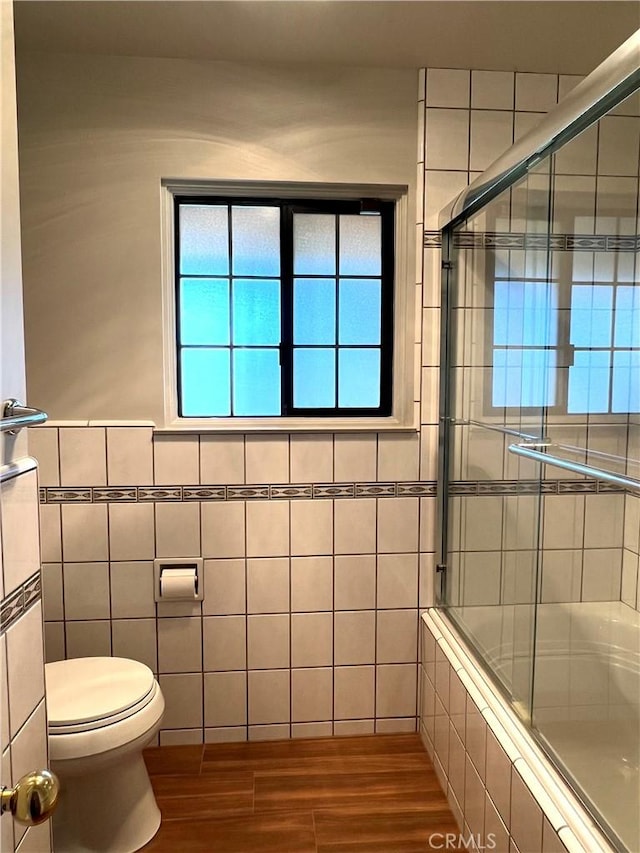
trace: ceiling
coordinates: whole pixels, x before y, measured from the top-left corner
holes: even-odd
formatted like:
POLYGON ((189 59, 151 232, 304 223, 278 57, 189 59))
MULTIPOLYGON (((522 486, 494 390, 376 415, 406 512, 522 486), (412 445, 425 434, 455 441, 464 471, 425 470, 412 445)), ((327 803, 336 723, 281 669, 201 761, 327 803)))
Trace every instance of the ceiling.
POLYGON ((594 0, 485 2, 481 0, 280 0, 107 0, 15 0, 16 43, 18 51, 26 50, 184 58, 249 62, 282 62, 416 68, 421 66, 478 68, 565 73, 588 73, 640 25, 640 6, 636 0, 594 0))

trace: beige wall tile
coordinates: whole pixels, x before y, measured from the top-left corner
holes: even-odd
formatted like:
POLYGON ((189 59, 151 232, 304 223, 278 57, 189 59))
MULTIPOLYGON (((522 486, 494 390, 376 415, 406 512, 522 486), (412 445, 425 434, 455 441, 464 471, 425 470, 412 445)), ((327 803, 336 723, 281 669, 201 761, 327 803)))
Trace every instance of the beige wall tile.
POLYGON ((77 563, 65 563, 63 568, 64 588, 64 599, 65 615, 67 620, 109 619, 110 613, 109 567, 107 562, 79 562, 77 563))
POLYGON ((335 556, 335 574, 334 578, 335 590, 334 606, 336 610, 350 610, 371 609, 375 607, 376 585, 376 559, 374 555, 354 556, 335 556))
POLYGON ((311 556, 330 555, 333 551, 333 502, 328 500, 296 500, 290 502, 291 510, 291 554, 297 556, 311 556))
POLYGON ((204 566, 205 588, 204 593, 203 608, 204 614, 216 614, 220 615, 233 614, 242 614, 246 612, 246 593, 245 560, 204 560, 204 566))
POLYGON ((275 614, 271 615, 250 615, 247 619, 247 664, 249 669, 270 669, 285 668, 290 666, 290 618, 288 614, 275 614))
POLYGON ((61 508, 62 528, 62 540, 64 561, 77 562, 93 562, 108 560, 107 517, 107 506, 100 504, 63 504, 61 508))
POLYGON ((156 554, 159 558, 200 556, 201 552, 200 537, 200 506, 196 503, 191 504, 155 503, 156 523, 156 554))
POLYGON ((159 671, 165 673, 202 672, 202 623, 200 617, 192 618, 167 618, 158 620, 158 659, 159 671))
POLYGON ((377 441, 375 435, 367 434, 336 434, 334 445, 335 467, 335 482, 371 482, 376 480, 376 463, 377 441))
POLYGON ((248 613, 273 613, 289 611, 289 558, 280 559, 252 559, 247 561, 247 607, 248 613))
POLYGON ((292 672, 291 688, 292 692, 292 721, 297 722, 324 720, 331 719, 333 707, 333 676, 331 668, 321 669, 297 669, 292 672))
POLYGON ((64 486, 95 486, 106 485, 106 436, 104 428, 72 427, 59 429, 60 477, 60 483, 64 486))
POLYGON ((109 485, 149 485, 154 482, 153 465, 153 448, 152 437, 153 433, 151 427, 110 427, 106 429, 107 452, 107 481, 109 485))
POLYGON ((205 671, 228 671, 245 669, 247 665, 247 625, 245 616, 215 616, 203 618, 203 635, 204 667, 205 671))
POLYGON ((354 665, 369 664, 375 662, 375 611, 345 611, 335 613, 334 622, 334 661, 336 666, 348 664, 354 665))
POLYGON ((220 501, 201 504, 202 521, 202 541, 203 555, 207 557, 230 558, 245 556, 245 502, 220 501))
POLYGON ((362 499, 348 500, 334 500, 335 554, 358 554, 375 553, 376 547, 376 512, 375 499, 362 499))
POLYGON ((333 609, 333 557, 295 557, 291 559, 291 611, 327 611, 333 609))
POLYGON ((157 636, 155 619, 112 619, 112 655, 139 661, 149 667, 152 671, 157 672, 158 668, 157 659, 157 636))
POLYGON ((303 434, 301 435, 292 435, 290 441, 290 478, 292 483, 302 483, 333 482, 333 436, 325 434, 303 434))
POLYGON ((291 667, 316 667, 331 666, 333 662, 333 615, 329 613, 304 613, 291 615, 291 667))
POLYGON ((165 701, 165 712, 162 723, 164 729, 174 728, 178 729, 202 727, 203 723, 203 674, 170 674, 159 676, 159 682, 165 701))
POLYGON ((290 680, 289 671, 281 670, 250 671, 248 675, 248 697, 249 721, 251 725, 289 722, 290 712, 290 680))
POLYGON ((280 436, 248 435, 246 439, 246 483, 254 484, 289 483, 289 439, 288 435, 280 436))
POLYGON ((170 435, 166 436, 155 434, 153 440, 154 474, 154 483, 160 485, 199 484, 199 447, 198 436, 191 435, 183 436, 170 435))
POLYGON ((224 484, 245 484, 245 436, 227 435, 218 436, 201 434, 200 439, 200 482, 205 485, 224 484))
POLYGON ((247 541, 247 557, 258 557, 283 556, 289 554, 289 506, 287 501, 278 502, 264 501, 248 501, 246 507, 247 541))
MULTIPOLYGON (((334 673, 334 720, 364 719, 373 717, 375 698, 375 675, 373 666, 354 666, 342 667, 336 666, 334 673)), ((335 733, 347 734, 345 727, 339 728, 336 723, 335 733)), ((367 721, 367 732, 352 732, 356 733, 364 733, 373 732, 373 723, 370 727, 367 721)))
POLYGON ((231 672, 209 673, 204 675, 205 717, 205 725, 209 727, 220 726, 230 726, 237 727, 245 725, 247 721, 247 677, 246 672, 231 672))
POLYGON ((110 559, 116 561, 136 561, 153 559, 155 555, 155 544, 154 509, 152 504, 113 503, 108 506, 109 524, 109 537, 110 559))

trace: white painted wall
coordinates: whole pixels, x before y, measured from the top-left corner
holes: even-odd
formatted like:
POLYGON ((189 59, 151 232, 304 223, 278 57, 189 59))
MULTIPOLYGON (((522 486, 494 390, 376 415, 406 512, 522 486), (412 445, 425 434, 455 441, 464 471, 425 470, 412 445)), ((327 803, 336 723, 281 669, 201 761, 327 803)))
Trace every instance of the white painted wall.
MULTIPOLYGON (((25 382, 20 242, 20 212, 19 205, 15 73, 12 4, 4 0, 0 3, 2 52, 1 69, 2 105, 0 162, 1 188, 0 239, 0 402, 12 396, 24 402, 25 382)), ((26 446, 22 440, 18 442, 3 435, 0 439, 2 449, 0 463, 5 463, 16 457, 26 446)))
POLYGON ((162 356, 160 179, 193 178, 415 184, 416 119, 414 71, 407 70, 243 65, 226 63, 122 57, 33 54, 18 57, 20 153, 26 319, 27 375, 30 396, 57 418, 146 418, 162 422, 162 356))

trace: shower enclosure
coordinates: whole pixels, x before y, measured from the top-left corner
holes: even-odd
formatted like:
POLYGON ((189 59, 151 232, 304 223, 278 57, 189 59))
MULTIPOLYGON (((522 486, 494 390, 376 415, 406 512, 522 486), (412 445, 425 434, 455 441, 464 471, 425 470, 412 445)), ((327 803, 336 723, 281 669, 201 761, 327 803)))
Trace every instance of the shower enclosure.
POLYGON ((580 797, 617 850, 640 851, 640 583, 640 236, 638 214, 640 148, 640 31, 443 212, 443 302, 440 502, 442 539, 437 581, 438 602, 573 790, 580 797))

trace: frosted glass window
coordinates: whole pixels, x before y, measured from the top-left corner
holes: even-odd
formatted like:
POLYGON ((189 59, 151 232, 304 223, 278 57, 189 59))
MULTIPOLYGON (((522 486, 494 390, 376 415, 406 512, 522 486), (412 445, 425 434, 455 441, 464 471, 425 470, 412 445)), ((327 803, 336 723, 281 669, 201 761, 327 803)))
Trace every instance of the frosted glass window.
POLYGON ((232 271, 234 276, 272 276, 276 277, 280 275, 280 211, 278 207, 233 206, 232 211, 232 271))
POLYGON ((204 205, 181 205, 179 218, 180 236, 180 273, 186 275, 226 276, 229 272, 228 233, 228 215, 226 206, 204 205))
POLYGON ((613 369, 612 412, 617 413, 640 413, 640 351, 614 352, 613 369))
POLYGON ((303 214, 295 213, 293 219, 294 249, 294 275, 318 275, 335 276, 336 270, 336 216, 332 214, 303 214))
POLYGON ((381 338, 381 280, 363 279, 341 279, 339 286, 339 344, 380 344, 381 338))
POLYGON ((574 358, 574 364, 569 368, 568 405, 566 410, 570 413, 604 413, 609 411, 609 395, 611 352, 593 351, 576 351, 574 358))
POLYGON ((339 275, 370 276, 377 276, 381 274, 381 218, 376 215, 341 215, 339 219, 339 275))
POLYGON ((336 404, 335 381, 335 349, 321 348, 295 348, 293 358, 293 399, 295 408, 334 408, 336 404))
POLYGON ((612 330, 613 287, 608 285, 574 285, 571 289, 570 343, 577 347, 611 347, 612 330))
POLYGON ((380 351, 376 349, 349 349, 340 349, 339 358, 338 402, 340 407, 351 408, 373 408, 379 405, 380 397, 380 351))
POLYGON ((233 345, 279 345, 281 338, 280 301, 280 282, 276 280, 244 279, 235 279, 233 283, 233 345))
POLYGON ((618 286, 616 294, 615 326, 614 343, 616 347, 640 347, 640 286, 618 286))
POLYGON ((555 350, 503 349, 494 350, 493 379, 493 394, 492 405, 498 407, 537 407, 554 405, 556 398, 556 368, 557 360, 555 350))
POLYGON ((524 282, 496 282, 494 294, 494 346, 553 346, 557 343, 558 321, 558 289, 556 283, 524 282))
POLYGON ((231 415, 230 400, 230 355, 228 349, 198 349, 183 349, 181 363, 181 382, 182 416, 187 417, 212 416, 227 416, 231 415))
POLYGON ((189 196, 176 196, 175 242, 177 255, 175 276, 178 408, 182 417, 294 417, 312 408, 323 416, 339 416, 342 412, 361 408, 360 414, 388 416, 392 411, 394 203, 367 199, 365 214, 362 200, 248 198, 189 196))
POLYGON ((233 408, 235 416, 266 416, 281 415, 281 396, 279 354, 277 349, 236 349, 233 355, 233 408))
POLYGON ((295 279, 293 309, 294 329, 293 334, 294 344, 336 344, 336 284, 335 279, 295 279))
POLYGON ((228 279, 182 279, 180 283, 180 342, 184 345, 224 345, 230 343, 229 284, 228 279))

